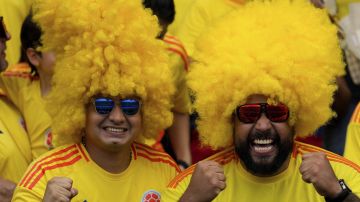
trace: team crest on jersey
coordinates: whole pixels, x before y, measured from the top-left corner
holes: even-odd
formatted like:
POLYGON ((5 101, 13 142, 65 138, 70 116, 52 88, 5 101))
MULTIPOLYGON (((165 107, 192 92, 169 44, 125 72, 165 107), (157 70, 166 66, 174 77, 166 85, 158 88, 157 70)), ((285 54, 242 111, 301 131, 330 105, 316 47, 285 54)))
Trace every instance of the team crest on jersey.
POLYGON ((158 192, 154 190, 150 190, 146 191, 143 195, 142 202, 160 202, 161 197, 159 192, 158 192))
POLYGON ((45 133, 45 145, 49 150, 54 148, 53 144, 52 143, 53 138, 51 129, 50 128, 46 130, 45 133))

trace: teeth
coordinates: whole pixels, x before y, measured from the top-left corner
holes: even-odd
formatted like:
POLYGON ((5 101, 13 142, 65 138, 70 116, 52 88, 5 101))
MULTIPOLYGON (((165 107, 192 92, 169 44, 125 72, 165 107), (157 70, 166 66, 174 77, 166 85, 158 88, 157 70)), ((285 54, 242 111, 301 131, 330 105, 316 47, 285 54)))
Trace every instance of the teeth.
POLYGON ((268 146, 264 147, 254 146, 254 150, 257 152, 266 153, 264 152, 268 152, 274 147, 272 146, 268 146))
POLYGON ((255 144, 266 145, 264 144, 269 144, 273 143, 273 140, 271 139, 255 139, 254 142, 255 144))
POLYGON ((112 132, 124 132, 128 130, 125 128, 117 128, 107 127, 106 130, 112 132))

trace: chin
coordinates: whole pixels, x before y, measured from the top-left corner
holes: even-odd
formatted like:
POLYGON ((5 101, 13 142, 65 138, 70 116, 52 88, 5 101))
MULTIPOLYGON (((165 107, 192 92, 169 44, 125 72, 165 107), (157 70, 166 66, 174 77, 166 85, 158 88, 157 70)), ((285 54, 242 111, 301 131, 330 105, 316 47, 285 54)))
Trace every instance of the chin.
POLYGON ((293 144, 289 142, 288 143, 275 146, 277 151, 270 155, 261 155, 263 156, 255 155, 252 151, 250 146, 246 143, 242 144, 237 144, 235 148, 236 152, 243 164, 250 173, 257 176, 272 176, 280 171, 281 168, 288 158, 292 150, 293 144))

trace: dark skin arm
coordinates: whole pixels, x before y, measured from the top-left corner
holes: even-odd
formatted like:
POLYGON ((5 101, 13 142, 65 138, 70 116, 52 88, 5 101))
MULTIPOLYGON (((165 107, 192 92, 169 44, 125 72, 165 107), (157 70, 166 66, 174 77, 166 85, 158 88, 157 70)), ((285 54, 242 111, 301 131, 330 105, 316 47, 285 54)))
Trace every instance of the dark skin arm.
POLYGON ((0 201, 5 202, 10 202, 12 198, 14 191, 16 187, 16 184, 14 182, 1 178, 0 179, 0 201))
MULTIPOLYGON (((299 169, 303 179, 307 183, 311 183, 319 194, 325 197, 334 198, 340 194, 342 190, 339 183, 338 184, 338 179, 335 174, 333 170, 329 161, 324 153, 320 152, 309 153, 303 154, 302 159, 303 160, 299 169)), ((357 196, 352 193, 350 193, 344 201, 349 202, 360 202, 360 200, 357 196)))
POLYGON ((216 198, 221 191, 225 189, 226 185, 226 180, 223 169, 219 163, 212 161, 202 161, 197 164, 189 185, 188 187, 179 201, 182 202, 209 202, 216 198))
MULTIPOLYGON (((185 162, 189 165, 193 164, 192 163, 192 160, 190 146, 190 125, 189 116, 190 115, 181 113, 175 112, 174 113, 174 121, 172 126, 168 129, 169 133, 169 136, 171 143, 173 149, 177 160, 181 160, 185 162)), ((182 170, 186 168, 180 166, 182 170)))

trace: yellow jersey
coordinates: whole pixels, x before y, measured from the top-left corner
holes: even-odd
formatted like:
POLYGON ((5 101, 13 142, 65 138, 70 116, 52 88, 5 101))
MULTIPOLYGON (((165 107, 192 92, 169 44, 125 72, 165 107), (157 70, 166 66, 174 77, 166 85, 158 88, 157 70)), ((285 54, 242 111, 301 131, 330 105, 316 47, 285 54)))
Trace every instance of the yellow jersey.
POLYGON ((173 33, 177 33, 178 28, 180 27, 183 21, 183 20, 187 14, 192 5, 196 0, 174 0, 175 10, 175 17, 174 21, 170 24, 168 28, 169 32, 173 33))
POLYGON ((31 154, 30 144, 26 133, 24 127, 24 122, 20 114, 12 103, 7 99, 5 95, 0 94, 0 177, 4 178, 13 182, 17 183, 25 172, 32 159, 31 154))
MULTIPOLYGON (((228 201, 261 202, 265 201, 270 202, 283 202, 287 201, 300 202, 321 202, 325 201, 324 197, 318 194, 312 184, 308 184, 302 180, 302 176, 299 171, 302 160, 302 152, 316 152, 320 151, 326 153, 334 171, 338 178, 344 179, 354 194, 360 197, 360 167, 348 160, 340 156, 317 147, 298 142, 295 142, 294 149, 291 155, 291 159, 288 168, 278 175, 270 177, 257 177, 247 172, 241 165, 233 147, 227 149, 208 158, 223 165, 224 172, 226 177, 226 188, 212 201, 217 201, 221 202, 228 201)), ((168 190, 164 193, 163 200, 167 202, 178 201, 186 189, 190 182, 191 177, 195 167, 191 166, 180 174, 169 183, 168 190)))
POLYGON ((189 67, 190 62, 186 51, 181 41, 174 36, 169 34, 166 34, 163 40, 167 45, 167 50, 168 48, 170 59, 170 65, 173 77, 175 81, 176 91, 174 97, 174 106, 172 110, 181 113, 190 113, 190 104, 191 104, 188 90, 185 77, 189 67))
MULTIPOLYGON (((168 54, 169 54, 170 66, 172 72, 172 76, 174 80, 176 88, 176 91, 174 95, 173 100, 174 105, 172 111, 180 113, 189 114, 191 106, 190 96, 186 82, 186 76, 190 63, 189 58, 185 49, 181 41, 174 36, 166 33, 163 40, 167 46, 168 54)), ((144 141, 145 144, 151 146, 156 149, 160 151, 164 151, 164 150, 161 144, 161 140, 165 133, 162 131, 156 139, 152 139, 146 138, 144 141)))
POLYGON ((24 20, 28 14, 30 10, 33 0, 0 0, 0 16, 4 16, 4 22, 9 32, 12 37, 11 40, 6 42, 7 46, 7 52, 6 50, 7 55, 6 57, 10 65, 18 63, 20 57, 21 43, 20 39, 20 35, 22 24, 24 20))
POLYGON ((51 120, 48 114, 45 110, 45 106, 43 98, 41 97, 39 77, 33 76, 29 73, 30 69, 26 64, 18 64, 16 68, 11 68, 0 75, 0 87, 19 110, 25 120, 26 126, 26 130, 29 136, 31 147, 31 152, 34 159, 38 157, 42 154, 53 148, 52 141, 52 136, 50 126, 51 120))
POLYGON ((347 129, 345 146, 344 151, 344 157, 345 157, 353 161, 359 165, 360 165, 360 103, 358 103, 358 104, 354 111, 350 121, 347 129))
POLYGON ((113 174, 106 171, 93 162, 83 145, 79 144, 67 145, 59 147, 47 153, 30 165, 26 173, 16 189, 12 200, 16 202, 21 201, 27 202, 42 201, 46 186, 49 180, 56 176, 63 176, 73 179, 73 187, 78 190, 78 195, 73 198, 71 202, 101 202, 124 201, 138 201, 143 202, 152 201, 160 201, 161 195, 169 181, 179 173, 179 169, 176 164, 169 155, 155 150, 145 145, 137 143, 133 143, 131 147, 132 151, 132 158, 129 167, 121 173, 117 174, 113 174))

